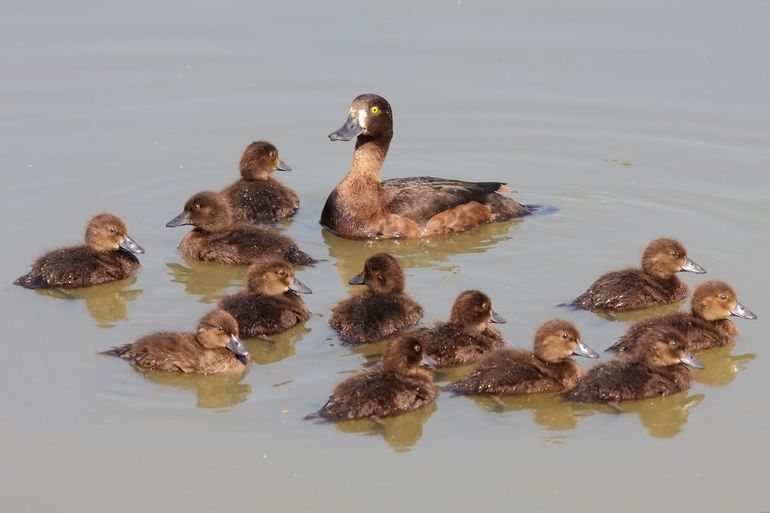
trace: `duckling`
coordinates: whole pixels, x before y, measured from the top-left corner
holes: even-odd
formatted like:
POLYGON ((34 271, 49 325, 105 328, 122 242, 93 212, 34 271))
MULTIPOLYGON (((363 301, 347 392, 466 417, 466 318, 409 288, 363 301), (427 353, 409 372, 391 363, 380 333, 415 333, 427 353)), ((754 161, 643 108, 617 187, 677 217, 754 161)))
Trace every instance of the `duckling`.
POLYGON ((559 392, 572 389, 578 382, 582 374, 582 368, 569 357, 575 355, 598 359, 598 354, 581 341, 578 329, 568 321, 556 319, 542 324, 536 332, 534 342, 534 353, 517 349, 500 349, 489 353, 483 357, 476 368, 464 378, 451 387, 454 392, 467 395, 521 395, 544 392, 559 392))
POLYGON ((489 325, 489 323, 505 323, 505 319, 492 310, 490 297, 477 290, 469 290, 458 295, 452 308, 449 322, 437 323, 430 327, 421 328, 411 333, 421 341, 426 354, 435 360, 438 367, 468 364, 479 359, 488 351, 501 348, 505 342, 499 331, 489 325))
POLYGON ((327 402, 317 413, 318 416, 334 421, 358 419, 374 417, 389 417, 409 412, 434 402, 439 390, 434 386, 431 372, 423 368, 424 354, 419 340, 409 335, 391 340, 387 345, 382 356, 382 366, 375 369, 360 372, 344 381, 337 386, 327 402))
POLYGON ((756 315, 738 301, 736 293, 727 283, 719 281, 709 281, 699 285, 693 292, 691 313, 678 313, 661 316, 639 322, 630 327, 624 335, 606 351, 623 353, 631 350, 644 332, 654 327, 667 326, 681 330, 686 340, 688 349, 693 352, 723 346, 733 342, 739 333, 733 322, 728 319, 729 315, 749 319, 757 319, 756 315))
POLYGON ((180 243, 178 249, 184 255, 204 261, 212 261, 229 264, 249 264, 268 254, 280 256, 295 265, 312 265, 318 261, 299 249, 294 241, 287 237, 264 228, 233 222, 232 210, 225 196, 214 192, 204 191, 194 195, 186 202, 183 212, 166 224, 167 228, 194 224, 194 229, 185 236, 180 243))
POLYGON ((102 353, 126 359, 139 368, 175 372, 208 374, 240 372, 246 368, 249 360, 249 353, 238 337, 238 325, 233 316, 223 310, 214 310, 201 319, 196 333, 170 332, 160 332, 145 336, 132 343, 117 347, 102 353))
POLYGON ((675 329, 663 326, 657 326, 645 331, 638 341, 634 350, 611 361, 592 368, 565 397, 570 402, 610 403, 626 400, 636 400, 675 394, 689 389, 693 376, 685 366, 702 369, 703 365, 687 348, 686 341, 682 333, 675 329))
POLYGON ((393 133, 393 116, 391 107, 387 100, 375 94, 361 94, 353 100, 347 120, 341 128, 328 136, 332 141, 357 139, 352 164, 348 173, 328 197, 320 219, 322 225, 339 236, 353 238, 416 238, 465 231, 481 224, 504 221, 530 214, 528 208, 498 193, 508 190, 503 182, 474 182, 428 177, 413 177, 380 181, 380 172, 386 156, 393 133))
POLYGON ((365 263, 363 271, 347 282, 352 285, 366 285, 368 290, 361 294, 356 294, 334 305, 330 319, 330 326, 336 330, 345 342, 353 344, 360 344, 372 342, 395 336, 415 326, 423 315, 423 308, 404 292, 405 280, 404 272, 396 259, 389 254, 381 253, 369 258, 365 263))
POLYGON ((632 268, 608 273, 600 277, 582 294, 570 304, 575 307, 587 310, 601 310, 624 311, 634 310, 656 305, 673 303, 687 297, 688 286, 675 276, 676 272, 685 271, 701 274, 707 271, 687 257, 687 249, 679 242, 673 239, 661 238, 652 241, 643 252, 641 269, 632 268))
POLYGON ((304 302, 297 294, 310 294, 311 290, 295 278, 293 269, 290 264, 281 258, 269 256, 258 260, 250 266, 247 275, 248 290, 224 298, 219 302, 219 307, 233 315, 238 324, 240 335, 246 338, 281 333, 308 319, 310 313, 304 302))
POLYGON ((242 178, 226 187, 222 192, 229 199, 235 220, 250 223, 272 223, 293 217, 299 206, 299 198, 293 190, 285 186, 270 176, 273 171, 291 171, 291 167, 280 159, 277 148, 267 141, 257 141, 248 145, 244 152, 240 162, 240 170, 242 178))
POLYGON ((33 263, 31 272, 18 278, 14 283, 28 289, 76 288, 100 284, 128 278, 136 273, 140 266, 139 260, 133 254, 143 254, 144 250, 128 235, 125 223, 117 216, 107 213, 102 213, 92 218, 87 225, 85 236, 85 245, 63 248, 51 251, 40 257, 33 263))

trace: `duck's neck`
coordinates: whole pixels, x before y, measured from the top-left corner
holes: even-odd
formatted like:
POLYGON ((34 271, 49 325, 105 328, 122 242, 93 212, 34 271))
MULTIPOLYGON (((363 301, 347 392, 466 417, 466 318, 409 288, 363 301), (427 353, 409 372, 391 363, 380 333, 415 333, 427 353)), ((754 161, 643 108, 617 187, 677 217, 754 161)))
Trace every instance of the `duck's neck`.
POLYGON ((374 138, 364 135, 360 135, 357 139, 351 167, 347 175, 345 180, 362 180, 380 182, 380 173, 389 147, 390 141, 392 136, 374 138))

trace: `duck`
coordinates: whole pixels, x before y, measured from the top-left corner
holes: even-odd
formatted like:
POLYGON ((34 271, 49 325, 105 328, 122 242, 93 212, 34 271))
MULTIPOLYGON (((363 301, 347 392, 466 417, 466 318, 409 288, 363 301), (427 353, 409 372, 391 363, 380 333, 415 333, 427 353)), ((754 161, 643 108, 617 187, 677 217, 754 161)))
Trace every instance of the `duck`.
POLYGON ((681 271, 703 274, 707 271, 688 257, 686 249, 679 241, 668 238, 660 238, 652 241, 644 250, 641 269, 632 268, 610 272, 600 277, 584 292, 569 304, 576 308, 594 311, 630 311, 657 305, 670 304, 684 299, 688 293, 688 286, 674 274, 681 271))
POLYGON ((452 307, 449 322, 441 322, 429 327, 419 328, 411 334, 420 340, 427 355, 434 359, 437 367, 444 367, 468 364, 476 361, 488 352, 502 347, 504 343, 503 335, 489 324, 492 323, 506 323, 505 319, 494 311, 489 296, 478 290, 468 290, 459 294, 452 307))
POLYGON ((374 94, 361 94, 353 100, 346 121, 342 127, 329 135, 330 141, 348 141, 355 137, 356 141, 352 164, 346 176, 329 195, 322 212, 320 222, 325 228, 342 237, 372 239, 419 238, 468 230, 481 224, 505 221, 531 214, 530 209, 499 193, 509 191, 504 182, 474 182, 432 177, 411 177, 380 181, 380 174, 393 134, 393 113, 389 102, 381 96, 374 94))
POLYGON ((101 354, 116 356, 128 360, 135 366, 141 369, 188 373, 215 374, 240 372, 246 369, 249 359, 249 352, 238 337, 238 325, 234 317, 225 311, 217 309, 209 313, 202 318, 195 333, 177 332, 159 332, 144 336, 132 343, 110 349, 101 354))
POLYGON ((253 224, 275 223, 292 217, 299 207, 300 201, 298 195, 291 189, 270 176, 275 171, 291 172, 291 167, 279 158, 278 149, 268 141, 255 141, 247 146, 240 161, 240 171, 242 178, 226 187, 221 191, 231 203, 234 220, 253 224))
POLYGON ((383 351, 381 367, 360 372, 338 384, 329 399, 315 415, 333 421, 390 417, 410 412, 433 403, 439 393, 433 382, 432 373, 423 366, 431 362, 425 356, 420 341, 412 336, 406 335, 389 341, 383 351))
POLYGON ((565 394, 565 399, 570 402, 589 403, 614 403, 627 400, 638 400, 675 394, 689 389, 692 382, 692 375, 687 367, 701 369, 705 366, 688 350, 685 337, 679 330, 665 326, 656 326, 646 331, 638 341, 633 351, 619 356, 612 361, 595 366, 582 378, 574 388, 565 394))
POLYGON ((232 315, 238 323, 240 336, 246 338, 281 333, 309 319, 310 312, 299 294, 311 294, 311 290, 295 277, 294 270, 290 264, 280 257, 266 256, 255 262, 249 268, 246 281, 248 290, 223 298, 218 306, 232 315))
POLYGON ((368 258, 362 271, 347 282, 351 285, 366 285, 367 289, 364 293, 354 295, 337 303, 333 308, 329 323, 331 327, 337 331, 344 342, 355 345, 373 342, 392 337, 414 327, 423 316, 423 308, 404 292, 405 278, 402 267, 392 255, 385 253, 379 253, 368 258))
POLYGON ((265 228, 234 221, 230 204, 224 195, 209 191, 202 191, 194 195, 186 202, 183 212, 167 223, 166 227, 175 227, 192 224, 195 228, 183 238, 178 247, 183 255, 200 260, 230 264, 250 264, 267 254, 278 255, 294 265, 313 265, 318 261, 299 249, 292 239, 265 228))
POLYGON ((583 374, 580 366, 569 357, 574 355, 598 359, 598 354, 585 344, 581 339, 579 330, 570 321, 555 319, 542 323, 534 336, 534 352, 511 348, 503 348, 490 352, 482 358, 476 367, 460 381, 450 387, 454 393, 465 395, 523 395, 547 392, 561 392, 572 389, 576 385, 583 374))
POLYGON ((120 280, 133 276, 141 266, 135 254, 144 254, 144 249, 130 237, 125 223, 118 217, 109 213, 102 213, 91 218, 87 224, 85 236, 85 245, 81 245, 57 249, 44 254, 33 263, 30 272, 18 278, 14 283, 29 289, 81 288, 120 280))
POLYGON ((708 281, 699 285, 693 292, 691 308, 691 313, 674 313, 645 320, 632 325, 620 339, 605 351, 620 353, 629 352, 648 329, 662 326, 668 326, 680 330, 684 335, 689 350, 695 353, 708 349, 724 346, 734 342, 739 333, 733 322, 727 318, 733 316, 749 319, 757 319, 754 313, 738 301, 737 294, 731 286, 722 281, 708 281))

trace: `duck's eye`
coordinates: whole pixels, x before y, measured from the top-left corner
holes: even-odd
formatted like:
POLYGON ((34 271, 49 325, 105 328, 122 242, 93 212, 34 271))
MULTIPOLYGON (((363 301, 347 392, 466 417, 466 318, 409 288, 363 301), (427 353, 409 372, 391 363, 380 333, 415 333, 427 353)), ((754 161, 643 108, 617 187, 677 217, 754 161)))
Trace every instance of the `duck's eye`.
POLYGON ((288 274, 283 270, 279 270, 277 273, 279 276, 284 277, 288 274))
POLYGON ((673 341, 669 341, 669 346, 672 348, 677 348, 679 344, 678 343, 677 341, 671 340, 673 341))
POLYGON ((721 301, 725 301, 727 300, 727 296, 725 294, 721 294, 719 297, 719 298, 721 301))
POLYGON ((414 349, 414 351, 419 353, 421 349, 420 345, 415 345, 413 349, 414 349))
POLYGON ((377 106, 375 105, 370 108, 370 112, 373 114, 379 114, 380 110, 381 109, 377 106))
POLYGON ((679 258, 679 256, 678 252, 674 251, 672 251, 671 254, 671 256, 675 258, 679 258))
POLYGON ((196 203, 196 204, 193 205, 193 209, 195 210, 199 210, 200 209, 200 205, 196 203))
POLYGON ((217 328, 219 332, 224 332, 224 328, 221 326, 220 326, 217 328))
POLYGON ((567 339, 569 338, 568 334, 564 333, 562 334, 562 338, 566 340, 567 339))
POLYGON ((380 274, 377 275, 377 279, 380 283, 384 283, 385 282, 385 278, 380 274))
POLYGON ((115 234, 117 233, 117 230, 114 228, 109 228, 109 233, 114 235, 115 234))
POLYGON ((269 155, 271 159, 272 158, 275 158, 277 154, 276 153, 275 151, 270 151, 269 155))
POLYGON ((484 310, 488 309, 489 307, 489 305, 485 302, 481 304, 481 308, 484 310))

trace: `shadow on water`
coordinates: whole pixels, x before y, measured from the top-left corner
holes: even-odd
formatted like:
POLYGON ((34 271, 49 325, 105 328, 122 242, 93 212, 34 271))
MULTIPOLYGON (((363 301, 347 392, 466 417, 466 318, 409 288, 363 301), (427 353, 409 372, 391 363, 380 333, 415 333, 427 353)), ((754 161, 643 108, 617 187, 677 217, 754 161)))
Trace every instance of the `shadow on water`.
POLYGON ((172 262, 166 264, 173 283, 179 283, 183 284, 187 293, 199 297, 201 303, 214 303, 221 299, 224 290, 233 286, 241 288, 245 286, 244 281, 247 266, 235 265, 228 265, 216 263, 204 262, 192 259, 184 258, 184 263, 172 262))
POLYGON ((246 401, 252 390, 251 385, 241 382, 249 372, 247 371, 238 374, 220 375, 208 375, 142 370, 134 368, 152 383, 171 386, 180 389, 194 391, 197 398, 196 405, 201 408, 212 409, 225 409, 230 408, 246 401))
POLYGON ((280 361, 295 354, 295 344, 301 340, 311 329, 301 324, 283 333, 263 338, 261 337, 252 338, 243 340, 251 355, 252 360, 255 364, 262 365, 266 365, 280 361))
POLYGON ((407 414, 379 419, 367 419, 335 422, 335 426, 339 430, 346 433, 355 433, 381 436, 390 447, 400 452, 409 450, 419 441, 423 434, 423 426, 438 407, 434 403, 407 414))
POLYGON ((145 291, 141 289, 129 289, 136 283, 137 277, 132 277, 127 279, 95 286, 75 289, 38 289, 36 293, 49 297, 71 300, 84 300, 89 315, 96 321, 97 326, 104 328, 113 328, 119 321, 126 320, 128 313, 127 303, 136 299, 145 291))
POLYGON ((730 345, 723 347, 700 352, 696 355, 704 364, 705 368, 701 370, 697 369, 693 369, 692 373, 695 381, 711 386, 724 386, 733 382, 739 372, 745 369, 745 365, 757 356, 753 353, 749 353, 738 355, 732 355, 731 353, 735 347, 734 345, 730 345))

